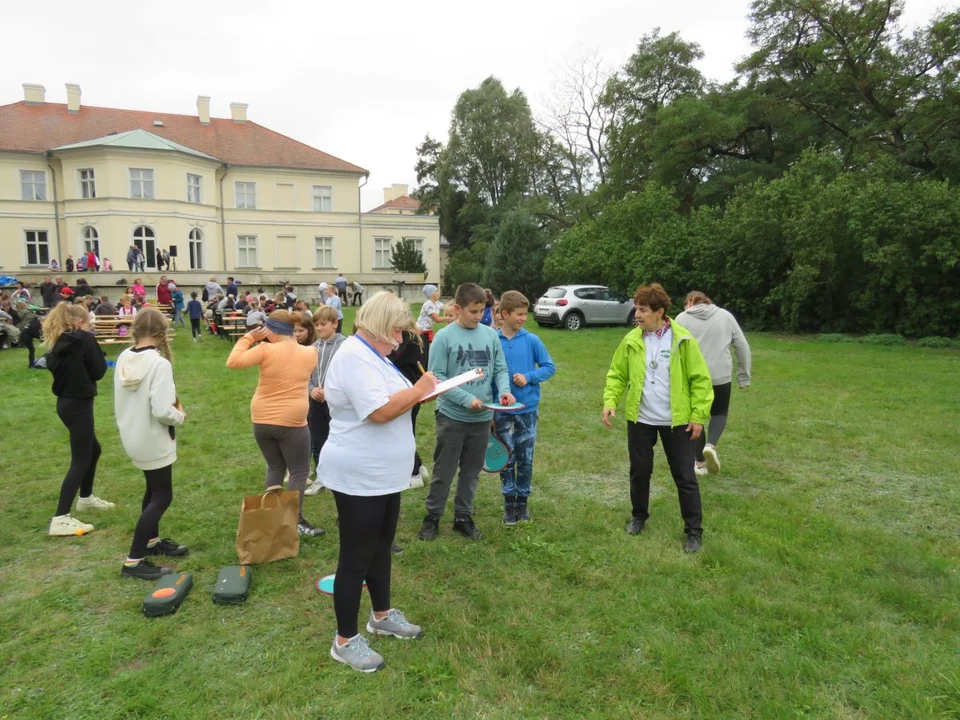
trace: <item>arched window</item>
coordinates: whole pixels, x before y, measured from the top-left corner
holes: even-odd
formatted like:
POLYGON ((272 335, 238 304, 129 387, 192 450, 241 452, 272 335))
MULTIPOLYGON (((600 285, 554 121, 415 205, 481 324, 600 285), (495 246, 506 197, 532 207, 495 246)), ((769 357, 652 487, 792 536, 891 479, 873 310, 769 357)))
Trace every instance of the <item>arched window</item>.
POLYGON ((133 244, 137 246, 144 255, 145 265, 147 268, 156 269, 156 238, 154 230, 149 227, 141 225, 135 228, 133 234, 133 244))
POLYGON ((82 231, 83 241, 83 252, 85 253, 92 250, 97 256, 99 258, 100 256, 98 231, 92 226, 85 226, 82 231))
POLYGON ((188 241, 189 249, 190 269, 203 269, 203 234, 201 230, 194 228, 189 232, 188 241))

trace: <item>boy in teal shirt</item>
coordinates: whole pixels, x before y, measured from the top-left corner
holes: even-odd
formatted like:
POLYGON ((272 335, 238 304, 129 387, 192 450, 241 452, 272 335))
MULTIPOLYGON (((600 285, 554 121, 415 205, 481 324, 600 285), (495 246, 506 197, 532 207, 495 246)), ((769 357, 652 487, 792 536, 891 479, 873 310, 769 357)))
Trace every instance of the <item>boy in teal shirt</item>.
MULTIPOLYGON (((484 408, 483 403, 493 403, 495 388, 510 388, 508 372, 497 331, 480 324, 487 298, 482 288, 474 283, 464 283, 457 288, 455 298, 457 321, 437 332, 431 345, 428 370, 441 382, 473 369, 482 368, 484 376, 442 394, 438 400, 433 478, 426 504, 427 514, 418 533, 419 539, 432 540, 438 535, 439 521, 444 511, 454 475, 459 471, 454 507, 454 530, 471 539, 479 540, 483 535, 473 522, 473 502, 488 443, 493 411, 484 408)), ((514 397, 507 389, 499 393, 499 403, 506 405, 514 403, 514 397)))

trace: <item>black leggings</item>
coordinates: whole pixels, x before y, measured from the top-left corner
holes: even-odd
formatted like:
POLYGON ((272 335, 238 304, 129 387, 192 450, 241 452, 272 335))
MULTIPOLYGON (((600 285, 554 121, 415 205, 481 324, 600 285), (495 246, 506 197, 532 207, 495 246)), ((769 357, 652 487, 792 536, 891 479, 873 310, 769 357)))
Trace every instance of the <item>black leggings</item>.
POLYGON ((172 464, 162 468, 151 470, 144 470, 146 488, 142 504, 142 513, 135 528, 129 559, 139 559, 145 557, 149 540, 159 537, 159 523, 162 517, 172 502, 173 497, 172 486, 172 464))
POLYGON ((330 423, 330 413, 328 403, 324 402, 319 402, 310 397, 309 402, 308 423, 310 434, 310 450, 315 469, 318 465, 319 454, 329 435, 330 423))
POLYGON ((194 337, 202 336, 201 321, 199 318, 190 318, 192 335, 194 337))
MULTIPOLYGON (((422 466, 422 459, 418 451, 415 450, 415 455, 412 473, 413 475, 417 475, 419 473, 422 466)), ((416 439, 416 427, 417 419, 420 408, 420 404, 419 403, 412 408, 411 415, 414 436, 416 439)))
POLYGON ((374 612, 390 610, 391 550, 396 531, 400 507, 400 493, 378 496, 355 496, 333 491, 339 518, 340 551, 334 586, 334 605, 339 635, 348 639, 358 634, 358 618, 363 581, 366 580, 374 612))
POLYGON ((71 455, 71 463, 62 483, 56 516, 68 515, 79 490, 80 497, 89 497, 92 493, 97 464, 101 454, 101 447, 95 435, 93 406, 94 398, 76 398, 58 397, 57 402, 57 414, 69 431, 71 455))

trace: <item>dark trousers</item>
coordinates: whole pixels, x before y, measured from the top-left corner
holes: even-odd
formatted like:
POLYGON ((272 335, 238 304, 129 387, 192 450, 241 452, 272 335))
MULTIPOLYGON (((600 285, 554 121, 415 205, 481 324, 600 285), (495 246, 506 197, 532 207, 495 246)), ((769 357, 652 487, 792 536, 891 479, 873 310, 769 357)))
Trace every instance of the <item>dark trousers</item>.
POLYGON ((473 516, 474 500, 490 434, 490 421, 466 422, 456 420, 438 412, 436 418, 436 446, 434 456, 433 478, 430 484, 426 505, 427 513, 438 517, 443 515, 454 477, 459 472, 454 503, 455 516, 473 516))
POLYGON ((153 470, 145 470, 146 489, 142 503, 142 513, 136 525, 129 556, 130 559, 143 559, 146 555, 148 541, 159 537, 159 523, 163 515, 172 502, 173 495, 172 488, 172 464, 165 467, 153 470))
POLYGON ((378 496, 355 496, 333 491, 338 513, 339 543, 340 551, 334 586, 334 607, 339 635, 348 639, 358 634, 358 619, 363 581, 366 580, 373 610, 380 612, 390 610, 391 548, 395 537, 400 507, 400 493, 378 496))
POLYGON ((322 448, 328 438, 331 418, 328 403, 320 402, 310 398, 309 402, 308 423, 310 435, 310 450, 315 469, 318 465, 319 457, 322 448))
POLYGON ((190 318, 191 325, 192 337, 202 337, 201 320, 198 318, 190 318))
POLYGON ((678 493, 682 518, 685 524, 685 531, 702 534, 702 513, 700 493, 695 473, 695 457, 694 444, 684 426, 669 427, 648 425, 641 423, 627 422, 628 449, 630 464, 630 491, 633 516, 645 522, 649 516, 650 479, 653 471, 654 448, 659 434, 678 493))
POLYGON ((93 406, 95 398, 72 398, 60 397, 57 401, 57 414, 69 431, 71 455, 71 463, 62 483, 56 516, 68 515, 79 490, 80 497, 89 497, 92 493, 97 464, 101 454, 101 447, 95 435, 93 406))
POLYGON ((337 320, 337 327, 336 331, 338 334, 342 332, 343 320, 342 318, 337 320))
MULTIPOLYGON (((413 407, 411 413, 411 417, 414 437, 416 440, 416 429, 417 419, 421 405, 419 403, 413 407)), ((413 466, 412 475, 418 475, 423 463, 418 451, 415 451, 414 465, 413 466)))
POLYGON ((293 427, 253 423, 254 437, 266 461, 265 489, 283 484, 284 476, 289 471, 288 489, 300 493, 300 511, 302 512, 306 480, 309 474, 310 448, 310 435, 307 426, 293 427))
POLYGON ((718 442, 726 425, 731 396, 732 383, 727 383, 720 385, 713 385, 714 399, 711 408, 711 419, 699 438, 694 442, 697 462, 704 462, 703 450, 708 442, 714 446, 718 442))
POLYGON ((355 293, 351 302, 351 305, 358 305, 362 306, 362 293, 355 293))

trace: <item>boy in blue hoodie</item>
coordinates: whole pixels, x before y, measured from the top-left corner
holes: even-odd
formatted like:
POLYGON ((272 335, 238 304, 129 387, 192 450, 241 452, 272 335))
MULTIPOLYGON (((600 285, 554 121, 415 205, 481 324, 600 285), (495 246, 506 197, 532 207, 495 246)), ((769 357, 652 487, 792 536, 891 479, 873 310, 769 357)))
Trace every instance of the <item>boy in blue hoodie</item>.
POLYGON ((503 323, 498 333, 508 368, 511 394, 526 407, 519 411, 495 413, 494 422, 498 436, 510 451, 510 461, 501 474, 502 490, 504 497, 503 525, 510 526, 531 520, 528 509, 528 498, 531 493, 534 448, 537 435, 538 409, 540 397, 540 385, 555 375, 556 368, 541 339, 523 329, 528 314, 529 300, 518 291, 507 291, 501 296, 499 310, 503 323))

